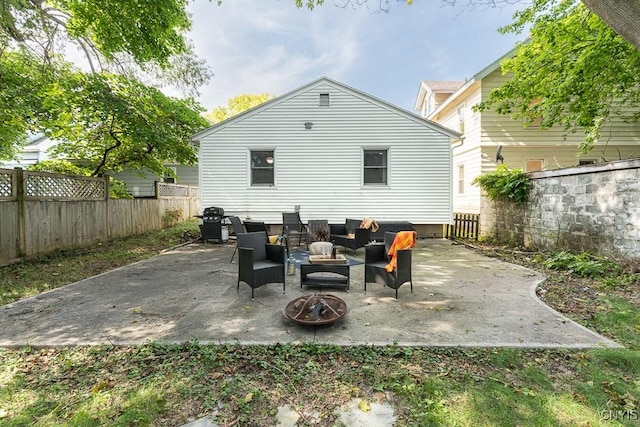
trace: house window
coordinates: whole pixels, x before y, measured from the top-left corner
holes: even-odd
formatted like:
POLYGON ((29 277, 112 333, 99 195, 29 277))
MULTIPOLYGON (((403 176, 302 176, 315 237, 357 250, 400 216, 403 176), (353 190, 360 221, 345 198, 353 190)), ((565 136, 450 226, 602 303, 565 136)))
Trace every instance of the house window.
POLYGON ((465 192, 465 180, 464 165, 458 165, 458 177, 457 181, 458 185, 458 194, 464 194, 465 192))
POLYGON ((175 178, 177 174, 177 168, 175 167, 169 167, 168 169, 172 172, 166 171, 163 177, 162 182, 169 183, 176 183, 176 179, 175 178))
POLYGON ((544 164, 543 160, 540 160, 536 159, 534 160, 526 160, 525 163, 525 172, 532 172, 539 171, 543 170, 543 166, 544 164))
POLYGON ((460 105, 457 109, 457 115, 458 119, 459 131, 460 133, 464 133, 464 119, 465 121, 464 114, 464 105, 460 105))
POLYGON ((387 184, 387 150, 364 150, 364 185, 387 184))
POLYGON ((579 165, 586 165, 595 164, 596 162, 596 160, 594 159, 580 159, 579 161, 579 165))
POLYGON ((426 113, 429 114, 435 110, 435 97, 433 93, 427 97, 427 102, 426 113))
POLYGON ((330 105, 329 102, 330 101, 328 93, 321 93, 319 96, 319 106, 324 106, 328 107, 330 105))
POLYGON ((251 186, 274 186, 274 171, 275 159, 273 150, 258 150, 250 152, 251 162, 251 186))

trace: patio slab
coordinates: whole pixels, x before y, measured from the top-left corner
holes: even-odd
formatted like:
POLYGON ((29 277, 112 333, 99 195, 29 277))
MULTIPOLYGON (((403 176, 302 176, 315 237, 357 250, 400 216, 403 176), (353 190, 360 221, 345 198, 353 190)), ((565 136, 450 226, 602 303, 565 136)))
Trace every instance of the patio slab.
MULTIPOLYGON (((243 283, 236 292, 237 264, 229 262, 235 244, 190 244, 167 251, 153 258, 111 271, 29 298, 0 307, 0 346, 65 346, 98 344, 133 345, 151 341, 178 343, 193 340, 208 343, 262 344, 311 342, 344 345, 467 346, 555 348, 621 347, 616 343, 570 320, 542 303, 535 295, 535 287, 545 279, 542 275, 532 270, 483 256, 460 245, 442 239, 423 239, 413 251, 414 290, 406 284, 400 288, 398 301, 394 297, 394 290, 370 283, 367 293, 363 292, 364 265, 351 266, 351 290, 299 288, 299 269, 295 276, 287 276, 287 290, 283 296, 281 285, 272 284, 256 289, 255 300, 251 300, 249 287, 243 283), (283 315, 283 309, 293 298, 314 293, 330 293, 344 299, 350 312, 332 326, 306 326, 293 323, 283 315)), ((362 258, 364 249, 359 249, 357 258, 362 258)))

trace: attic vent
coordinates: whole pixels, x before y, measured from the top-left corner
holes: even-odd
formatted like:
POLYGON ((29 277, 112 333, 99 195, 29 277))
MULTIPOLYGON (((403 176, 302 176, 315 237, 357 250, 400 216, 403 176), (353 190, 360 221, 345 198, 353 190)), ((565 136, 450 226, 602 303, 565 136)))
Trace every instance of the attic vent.
POLYGON ((324 106, 328 107, 329 105, 329 94, 327 93, 321 93, 319 96, 319 106, 324 106))

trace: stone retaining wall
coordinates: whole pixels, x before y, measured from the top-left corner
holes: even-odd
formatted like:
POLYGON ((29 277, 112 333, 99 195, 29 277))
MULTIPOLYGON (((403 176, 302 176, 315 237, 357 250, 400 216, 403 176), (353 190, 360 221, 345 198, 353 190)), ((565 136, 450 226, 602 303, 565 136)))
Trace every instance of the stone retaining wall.
POLYGON ((524 208, 511 205, 484 203, 481 228, 483 234, 492 234, 520 242, 529 247, 545 248, 557 250, 592 251, 623 261, 640 261, 640 159, 613 162, 532 173, 533 187, 529 203, 524 208))

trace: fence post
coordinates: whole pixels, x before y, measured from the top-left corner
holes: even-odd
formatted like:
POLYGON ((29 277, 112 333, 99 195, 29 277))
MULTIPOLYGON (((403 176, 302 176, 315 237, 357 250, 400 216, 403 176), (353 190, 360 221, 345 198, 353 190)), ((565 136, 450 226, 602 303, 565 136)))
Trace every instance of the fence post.
POLYGON ((17 220, 18 224, 17 254, 20 259, 26 255, 26 219, 24 181, 24 174, 22 168, 16 168, 16 173, 15 178, 17 182, 14 182, 17 205, 18 216, 17 220))
POLYGON ((106 213, 105 211, 106 229, 106 239, 110 239, 112 235, 112 221, 109 201, 110 199, 110 176, 105 174, 104 178, 105 196, 105 205, 106 213))

